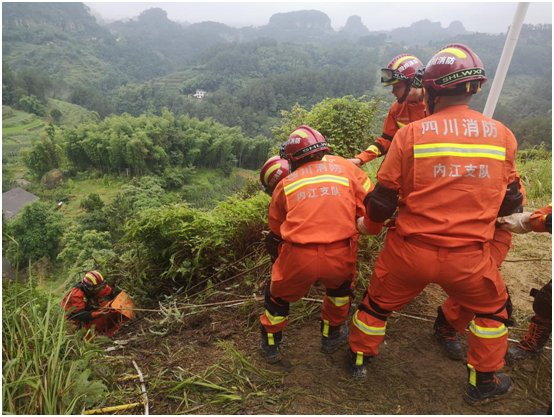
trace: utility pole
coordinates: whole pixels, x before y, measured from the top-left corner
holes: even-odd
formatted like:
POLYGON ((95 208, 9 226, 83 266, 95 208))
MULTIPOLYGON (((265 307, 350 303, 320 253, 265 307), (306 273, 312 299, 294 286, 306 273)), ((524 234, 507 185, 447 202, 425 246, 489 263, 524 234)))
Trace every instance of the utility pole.
POLYGON ((528 2, 521 2, 519 3, 507 36, 504 47, 490 91, 487 99, 483 113, 485 116, 492 117, 505 80, 506 76, 515 48, 529 4, 528 2))

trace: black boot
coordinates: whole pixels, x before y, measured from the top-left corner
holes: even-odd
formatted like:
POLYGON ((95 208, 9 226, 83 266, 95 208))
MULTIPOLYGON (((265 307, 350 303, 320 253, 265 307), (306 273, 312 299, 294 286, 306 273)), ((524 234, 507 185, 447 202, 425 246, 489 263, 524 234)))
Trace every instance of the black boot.
POLYGON ((339 349, 339 347, 347 343, 348 342, 349 330, 346 324, 343 324, 339 326, 330 326, 324 321, 322 321, 322 330, 321 347, 321 351, 328 354, 332 353, 339 349))
POLYGON ((282 332, 274 333, 267 333, 262 326, 261 332, 262 334, 262 338, 260 346, 262 355, 264 359, 267 363, 275 363, 281 360, 281 356, 280 352, 279 347, 282 337, 282 332))
POLYGON ((440 305, 437 310, 438 312, 434 325, 434 334, 435 338, 439 343, 449 359, 460 361, 464 360, 464 352, 456 331, 446 319, 440 305))
POLYGON ((510 393, 513 388, 513 384, 511 378, 507 375, 503 373, 489 372, 480 372, 475 370, 472 366, 468 364, 468 381, 465 392, 464 399, 466 402, 472 405, 479 405, 487 403, 503 397, 510 393))
POLYGON ((371 360, 371 356, 364 356, 361 352, 355 353, 349 348, 347 353, 349 370, 350 370, 352 374, 352 378, 357 379, 366 379, 368 372, 367 366, 371 360))
POLYGON ((521 360, 534 357, 541 353, 548 341, 552 330, 552 324, 550 320, 546 321, 536 315, 532 318, 527 332, 523 339, 513 346, 509 347, 506 356, 506 361, 509 363, 514 363, 521 360))

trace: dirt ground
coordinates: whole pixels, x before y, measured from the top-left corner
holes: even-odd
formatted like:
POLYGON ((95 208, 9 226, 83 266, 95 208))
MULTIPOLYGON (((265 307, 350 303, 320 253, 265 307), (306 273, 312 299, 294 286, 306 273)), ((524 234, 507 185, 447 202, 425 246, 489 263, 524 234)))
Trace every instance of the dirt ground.
MULTIPOLYGON (((319 314, 318 307, 302 321, 292 322, 285 332, 282 361, 274 365, 265 364, 258 354, 259 334, 257 319, 262 307, 259 303, 240 308, 231 308, 189 317, 162 337, 148 332, 148 320, 141 320, 127 327, 118 339, 132 339, 121 349, 111 352, 114 368, 123 373, 133 358, 146 376, 151 414, 342 414, 529 414, 546 410, 551 400, 552 351, 550 341, 547 349, 538 357, 504 369, 515 381, 514 393, 503 400, 476 407, 466 404, 462 398, 466 377, 465 364, 447 359, 432 337, 432 327, 437 307, 445 298, 439 286, 431 285, 403 311, 392 316, 387 326, 387 335, 380 354, 371 365, 368 379, 361 382, 352 381, 346 368, 346 347, 331 355, 320 353, 319 314), (193 392, 167 390, 167 383, 178 374, 194 375, 228 359, 220 344, 221 340, 229 341, 256 369, 276 372, 274 385, 262 385, 262 392, 242 392, 240 401, 215 403, 208 401, 187 406, 188 397, 193 398, 193 392)), ((502 267, 502 273, 512 295, 516 325, 510 332, 510 338, 518 339, 524 334, 532 314, 530 288, 539 288, 551 278, 552 264, 551 235, 530 234, 514 237, 514 245, 502 267)), ((291 307, 291 320, 295 315, 296 304, 291 307)), ((135 395, 136 390, 118 387, 135 395)), ((240 387, 232 386, 234 390, 241 391, 240 387)))

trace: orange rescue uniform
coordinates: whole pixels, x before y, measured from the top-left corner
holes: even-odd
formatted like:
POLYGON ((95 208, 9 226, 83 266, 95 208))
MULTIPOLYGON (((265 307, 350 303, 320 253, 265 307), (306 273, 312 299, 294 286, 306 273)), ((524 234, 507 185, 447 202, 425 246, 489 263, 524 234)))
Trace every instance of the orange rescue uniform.
POLYGON ((351 300, 351 290, 356 278, 357 236, 356 219, 365 213, 363 201, 373 185, 365 173, 357 167, 339 156, 325 155, 322 160, 305 163, 280 182, 274 190, 269 210, 269 225, 272 232, 284 240, 279 247, 279 254, 272 268, 269 304, 266 297, 266 308, 259 320, 269 336, 279 332, 286 326, 288 318, 288 303, 297 301, 305 295, 316 281, 323 283, 327 290, 322 309, 323 332, 325 336, 325 327, 342 325, 346 320, 351 300), (272 304, 277 306, 276 311, 269 311, 272 304), (284 309, 278 309, 280 304, 284 309))
POLYGON ((87 329, 94 328, 97 334, 112 336, 120 329, 120 312, 111 312, 107 314, 92 318, 91 314, 105 304, 112 298, 113 292, 112 288, 108 284, 93 296, 88 296, 80 285, 73 287, 64 297, 61 303, 62 308, 66 311, 66 318, 73 321, 79 327, 83 327, 87 329))
POLYGON ((531 229, 535 232, 551 232, 551 216, 548 222, 549 217, 547 217, 552 215, 552 204, 548 204, 550 205, 534 211, 530 218, 531 229))
POLYGON ((415 102, 409 102, 406 100, 401 104, 395 101, 391 107, 385 119, 383 129, 382 135, 375 140, 374 144, 370 145, 366 150, 355 156, 357 158, 361 160, 363 164, 367 163, 376 158, 387 153, 392 142, 394 136, 399 129, 414 121, 420 120, 425 117, 425 105, 423 101, 415 102))
POLYGON ((378 174, 378 184, 399 193, 397 227, 388 233, 383 251, 378 257, 366 296, 353 317, 350 336, 350 347, 359 356, 375 356, 385 334, 387 316, 394 310, 399 310, 417 296, 431 282, 439 284, 449 296, 442 308, 448 322, 462 333, 469 323, 469 338, 468 363, 481 372, 495 371, 503 367, 508 333, 506 325, 508 294, 490 250, 490 243, 495 233, 495 222, 508 186, 516 180, 515 158, 517 143, 511 131, 501 123, 472 110, 466 104, 445 108, 426 118, 412 123, 399 131, 378 174))

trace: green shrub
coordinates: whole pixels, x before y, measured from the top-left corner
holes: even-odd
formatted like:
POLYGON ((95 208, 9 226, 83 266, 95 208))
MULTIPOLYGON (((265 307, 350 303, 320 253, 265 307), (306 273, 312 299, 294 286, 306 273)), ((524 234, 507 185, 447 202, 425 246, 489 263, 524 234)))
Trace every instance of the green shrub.
POLYGON ((85 211, 90 212, 102 209, 104 207, 104 203, 100 197, 97 193, 91 193, 86 197, 82 199, 80 203, 80 207, 84 209, 85 211))
POLYGON ((209 285, 210 279, 215 281, 238 271, 230 267, 234 262, 245 257, 257 245, 261 245, 261 232, 266 228, 269 197, 260 192, 250 198, 232 197, 208 212, 194 209, 187 205, 166 206, 142 211, 126 225, 125 243, 131 248, 122 257, 123 269, 129 271, 125 275, 132 277, 132 286, 144 295, 153 300, 158 295, 177 288, 186 289, 193 285, 209 285))
POLYGON ((64 229, 62 215, 54 210, 52 206, 42 202, 35 202, 25 207, 22 212, 12 220, 6 224, 5 232, 17 242, 16 244, 10 244, 7 249, 7 257, 15 264, 25 265, 29 260, 37 260, 45 256, 52 260, 56 257, 58 253, 60 240, 64 229))

